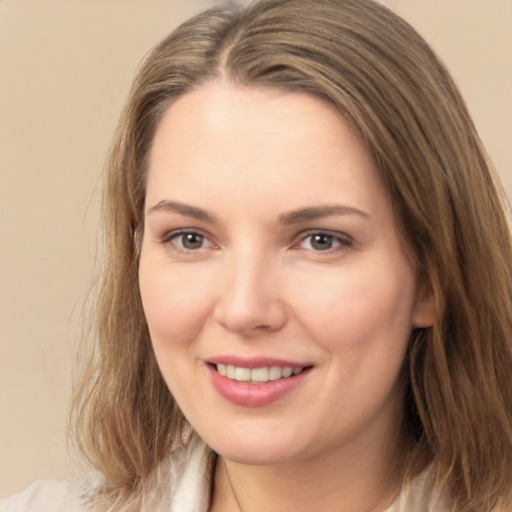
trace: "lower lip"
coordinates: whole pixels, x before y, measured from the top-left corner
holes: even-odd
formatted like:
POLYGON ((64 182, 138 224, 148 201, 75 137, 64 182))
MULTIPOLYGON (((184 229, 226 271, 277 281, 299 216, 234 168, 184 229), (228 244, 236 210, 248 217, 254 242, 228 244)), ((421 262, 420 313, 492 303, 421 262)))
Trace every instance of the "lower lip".
POLYGON ((235 405, 246 407, 262 407, 267 406, 277 401, 290 393, 302 383, 310 372, 310 368, 303 370, 300 374, 277 380, 254 384, 236 381, 220 375, 216 369, 211 365, 207 365, 207 367, 213 386, 220 395, 231 403, 235 405))

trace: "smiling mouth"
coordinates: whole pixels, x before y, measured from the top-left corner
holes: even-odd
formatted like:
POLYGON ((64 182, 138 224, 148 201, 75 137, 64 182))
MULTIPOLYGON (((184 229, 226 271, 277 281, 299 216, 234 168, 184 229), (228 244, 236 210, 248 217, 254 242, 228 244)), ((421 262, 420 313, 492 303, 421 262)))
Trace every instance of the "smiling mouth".
POLYGON ((238 367, 233 365, 223 364, 213 364, 213 366, 220 375, 231 380, 253 384, 262 384, 267 382, 276 381, 289 378, 293 376, 298 375, 312 366, 298 367, 278 367, 278 366, 254 368, 238 367))

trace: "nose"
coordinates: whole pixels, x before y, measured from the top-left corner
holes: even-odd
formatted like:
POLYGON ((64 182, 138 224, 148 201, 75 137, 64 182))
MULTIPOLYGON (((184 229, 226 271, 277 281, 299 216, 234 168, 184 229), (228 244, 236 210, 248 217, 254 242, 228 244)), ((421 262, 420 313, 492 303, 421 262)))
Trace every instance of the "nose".
POLYGON ((245 257, 227 258, 221 277, 221 282, 215 312, 216 321, 229 331, 245 337, 251 337, 262 333, 279 331, 286 323, 288 316, 286 304, 283 299, 275 266, 263 256, 250 255, 245 257))

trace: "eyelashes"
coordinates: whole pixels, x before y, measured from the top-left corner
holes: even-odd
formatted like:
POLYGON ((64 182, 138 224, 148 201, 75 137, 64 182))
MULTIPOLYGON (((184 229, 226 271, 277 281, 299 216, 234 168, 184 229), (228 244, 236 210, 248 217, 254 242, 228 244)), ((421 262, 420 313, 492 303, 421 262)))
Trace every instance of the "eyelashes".
MULTIPOLYGON (((298 251, 304 251, 321 254, 329 254, 336 253, 345 249, 352 247, 354 243, 351 237, 343 233, 334 232, 322 230, 316 230, 312 231, 304 232, 296 236, 289 248, 298 251)), ((211 240, 209 236, 197 230, 191 229, 181 229, 169 232, 162 238, 162 244, 170 247, 180 253, 190 254, 194 253, 198 254, 206 250, 216 250, 221 247, 211 240)))
POLYGON ((317 231, 305 234, 295 245, 298 249, 311 250, 315 252, 328 252, 336 250, 341 250, 342 248, 351 247, 353 243, 352 239, 346 235, 334 234, 329 232, 317 231))
POLYGON ((202 249, 209 248, 215 246, 204 233, 193 230, 180 230, 178 231, 173 231, 169 233, 163 238, 162 243, 166 245, 170 245, 177 250, 181 252, 196 252, 202 249))

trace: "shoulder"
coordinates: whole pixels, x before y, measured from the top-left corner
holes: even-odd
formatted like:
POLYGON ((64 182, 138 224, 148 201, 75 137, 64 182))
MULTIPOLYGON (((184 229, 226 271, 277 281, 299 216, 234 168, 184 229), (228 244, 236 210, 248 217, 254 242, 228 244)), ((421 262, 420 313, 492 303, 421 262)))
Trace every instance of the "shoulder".
POLYGON ((168 474, 171 485, 170 496, 171 494, 171 510, 183 510, 206 511, 208 507, 209 499, 211 477, 213 472, 214 456, 212 452, 202 440, 197 436, 193 436, 185 448, 176 450, 170 459, 168 474))
POLYGON ((445 496, 439 495, 433 491, 433 466, 430 465, 410 482, 406 484, 397 500, 386 512, 453 512, 453 506, 445 496))
MULTIPOLYGON (((143 495, 143 510, 150 510, 156 512, 167 510, 205 512, 208 510, 211 477, 215 458, 213 453, 197 435, 192 435, 185 447, 177 448, 152 475, 151 482, 148 482, 147 494, 143 495)), ((101 477, 69 481, 55 480, 39 480, 22 491, 0 502, 0 512, 91 512, 91 504, 94 492, 102 484, 101 477)))
POLYGON ((87 505, 88 497, 91 491, 92 485, 89 480, 72 480, 68 481, 60 480, 40 480, 35 482, 25 489, 11 496, 0 502, 0 512, 85 512, 88 510, 87 505))

